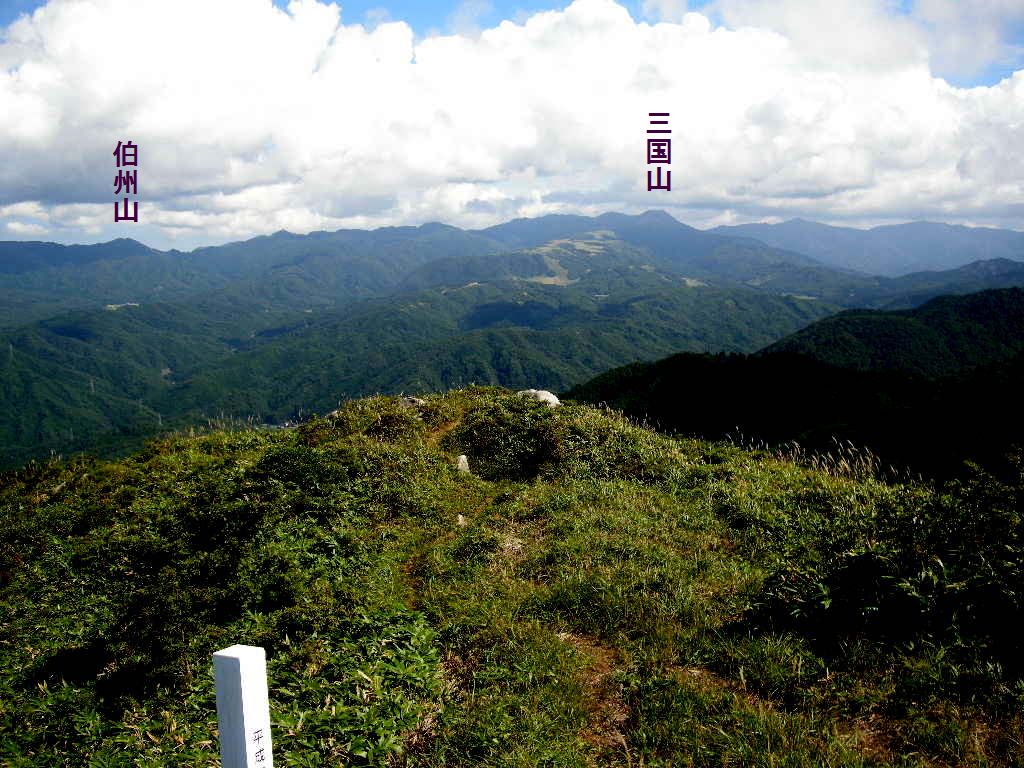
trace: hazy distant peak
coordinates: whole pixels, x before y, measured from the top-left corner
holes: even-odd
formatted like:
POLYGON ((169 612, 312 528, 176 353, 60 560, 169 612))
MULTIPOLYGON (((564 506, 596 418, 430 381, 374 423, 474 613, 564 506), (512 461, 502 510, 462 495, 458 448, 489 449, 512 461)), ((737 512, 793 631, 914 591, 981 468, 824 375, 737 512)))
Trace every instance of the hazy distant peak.
POLYGON ((871 229, 832 226, 797 218, 777 224, 760 223, 718 227, 708 231, 731 236, 741 235, 757 239, 771 246, 805 254, 831 266, 891 277, 926 271, 955 269, 980 260, 1005 259, 1024 261, 1024 232, 922 221, 878 226, 871 229))
POLYGON ((451 225, 442 223, 442 222, 433 221, 422 224, 418 227, 419 231, 424 233, 437 232, 445 232, 456 231, 459 229, 451 225))
POLYGON ((679 224, 680 222, 664 210, 656 209, 652 209, 643 212, 640 216, 640 218, 650 220, 657 220, 679 224))

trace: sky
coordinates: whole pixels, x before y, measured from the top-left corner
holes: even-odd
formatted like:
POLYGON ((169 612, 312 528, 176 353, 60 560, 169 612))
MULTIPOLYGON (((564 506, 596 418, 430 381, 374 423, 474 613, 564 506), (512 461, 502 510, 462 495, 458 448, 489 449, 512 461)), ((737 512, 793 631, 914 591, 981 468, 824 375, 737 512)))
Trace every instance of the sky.
POLYGON ((922 219, 1024 230, 1024 0, 706 0, 602 0, 331 3, 324 0, 0 0, 0 239, 94 242, 130 236, 157 247, 186 249, 284 230, 302 232, 440 221, 462 227, 482 227, 520 216, 662 209, 696 227, 800 217, 855 227, 922 219), (647 190, 646 132, 651 111, 670 112, 672 190, 647 190), (131 140, 138 145, 138 222, 113 222, 116 143, 131 140))

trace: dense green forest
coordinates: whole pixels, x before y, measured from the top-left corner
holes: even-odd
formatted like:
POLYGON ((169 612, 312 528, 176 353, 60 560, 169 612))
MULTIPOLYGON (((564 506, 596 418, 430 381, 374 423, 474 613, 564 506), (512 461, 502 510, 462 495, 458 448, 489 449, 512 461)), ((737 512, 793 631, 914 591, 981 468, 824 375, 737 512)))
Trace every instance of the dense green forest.
POLYGON ((849 311, 821 320, 752 356, 679 354, 662 360, 615 369, 571 390, 567 396, 591 403, 606 403, 665 430, 709 438, 761 443, 789 450, 827 452, 856 450, 850 460, 881 462, 898 470, 946 476, 960 472, 966 459, 997 465, 1012 446, 1024 444, 1024 410, 1020 406, 1020 392, 1024 391, 1024 291, 1016 288, 962 296, 938 298, 911 312, 849 311))
MULTIPOLYGON (((682 352, 751 353, 845 307, 914 307, 934 296, 1024 283, 1024 263, 1004 260, 980 262, 946 272, 924 272, 889 278, 859 274, 751 239, 694 229, 654 210, 641 215, 555 216, 517 220, 474 232, 443 225, 273 235, 187 253, 151 249, 129 239, 91 246, 61 246, 45 243, 0 243, 0 379, 0 466, 14 466, 29 458, 91 450, 107 453, 138 447, 146 436, 221 419, 278 423, 333 409, 343 399, 381 392, 432 391, 474 383, 565 390, 617 366, 682 352)), ((925 337, 920 329, 870 315, 847 313, 837 323, 883 322, 887 335, 881 349, 901 333, 913 342, 925 337)), ((813 327, 835 354, 860 355, 872 366, 875 353, 848 342, 849 332, 813 327)), ((937 328, 927 342, 937 355, 930 365, 960 353, 938 338, 950 328, 937 328)), ((815 343, 811 335, 792 337, 783 343, 815 343)))
POLYGON ((914 310, 888 312, 863 310, 848 310, 818 322, 768 347, 765 353, 782 352, 801 354, 841 367, 862 370, 903 370, 931 377, 950 374, 983 365, 1001 362, 1024 350, 1024 289, 1013 288, 962 296, 939 297, 914 310))
POLYGON ((237 338, 239 316, 177 312, 177 308, 159 305, 65 316, 0 336, 9 350, 0 360, 0 380, 6 400, 21 406, 0 415, 5 442, 0 456, 10 464, 51 449, 64 452, 93 445, 104 435, 120 431, 125 438, 222 416, 280 423, 316 409, 324 413, 346 397, 385 392, 441 389, 473 382, 562 389, 624 362, 662 356, 678 349, 752 351, 828 313, 829 307, 815 302, 747 291, 694 288, 666 289, 663 280, 640 270, 636 279, 597 299, 585 288, 511 282, 406 294, 400 299, 363 302, 337 312, 305 317, 247 338, 237 338))
MULTIPOLYGON (((413 228, 274 236, 181 256, 211 274, 211 284, 178 301, 142 300, 64 313, 0 333, 0 390, 12 407, 0 415, 0 464, 13 465, 33 456, 136 445, 144 435, 222 417, 276 422, 335 407, 340 399, 383 391, 444 388, 471 382, 562 388, 629 360, 660 357, 678 349, 754 350, 835 309, 829 305, 736 286, 717 288, 684 279, 670 266, 653 267, 651 254, 608 233, 506 253, 501 239, 434 224, 413 228)), ((79 270, 95 279, 109 263, 87 249, 88 260, 49 256, 53 269, 79 270)), ((171 256, 162 253, 139 277, 140 284, 166 288, 166 275, 157 267, 171 256)), ((149 255, 132 253, 130 240, 116 251, 126 274, 149 255)), ((9 276, 42 281, 48 270, 12 269, 9 276)))
POLYGON ((385 397, 348 402, 336 415, 284 430, 235 430, 166 438, 121 461, 38 462, 2 476, 0 495, 0 761, 7 765, 218 766, 210 654, 237 641, 267 648, 276 759, 281 765, 538 766, 1019 766, 1024 688, 1020 641, 1024 482, 1020 457, 1008 459, 1000 475, 980 473, 941 486, 880 479, 862 464, 818 462, 655 434, 611 412, 573 405, 552 408, 500 390, 476 388, 411 402, 385 397), (468 454, 471 474, 456 471, 457 454, 468 454))

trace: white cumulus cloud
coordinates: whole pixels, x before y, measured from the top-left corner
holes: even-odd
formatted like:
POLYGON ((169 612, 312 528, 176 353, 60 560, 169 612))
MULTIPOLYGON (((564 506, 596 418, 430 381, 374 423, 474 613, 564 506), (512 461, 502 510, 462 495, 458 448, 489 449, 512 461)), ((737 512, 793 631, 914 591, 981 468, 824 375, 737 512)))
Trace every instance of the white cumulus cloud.
MULTIPOLYGON (((155 244, 185 247, 265 233, 441 220, 463 226, 482 226, 512 217, 553 212, 635 211, 660 206, 695 224, 799 215, 833 221, 870 222, 924 218, 1024 227, 1024 69, 991 87, 959 88, 936 76, 926 10, 937 29, 951 12, 937 0, 913 18, 893 12, 883 0, 841 0, 828 4, 723 0, 705 14, 689 11, 686 2, 650 0, 640 21, 612 0, 585 0, 491 28, 418 38, 407 24, 376 14, 371 27, 346 20, 337 4, 296 0, 283 12, 267 0, 54 0, 8 28, 0 46, 0 224, 12 235, 44 235, 65 241, 131 235, 155 244), (114 144, 126 138, 139 143, 140 226, 112 223, 114 144), (673 191, 646 191, 646 123, 650 110, 671 112, 673 191)), ((452 24, 471 24, 487 4, 469 0, 452 24)), ((1008 15, 992 0, 991 23, 981 29, 1000 29, 1008 15)))

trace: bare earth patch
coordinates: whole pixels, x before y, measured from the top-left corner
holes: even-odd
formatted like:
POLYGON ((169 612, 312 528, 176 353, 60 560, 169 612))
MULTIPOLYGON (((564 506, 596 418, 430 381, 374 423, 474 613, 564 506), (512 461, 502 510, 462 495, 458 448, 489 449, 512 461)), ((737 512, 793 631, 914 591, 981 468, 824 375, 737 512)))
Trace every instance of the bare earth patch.
POLYGON ((617 651, 602 644, 597 638, 568 632, 560 632, 556 635, 561 641, 570 644, 589 660, 582 673, 580 681, 586 694, 587 724, 581 735, 582 739, 595 748, 602 763, 624 753, 628 762, 630 758, 626 739, 621 729, 628 718, 628 710, 622 698, 622 692, 613 679, 613 674, 619 663, 620 659, 617 651))

